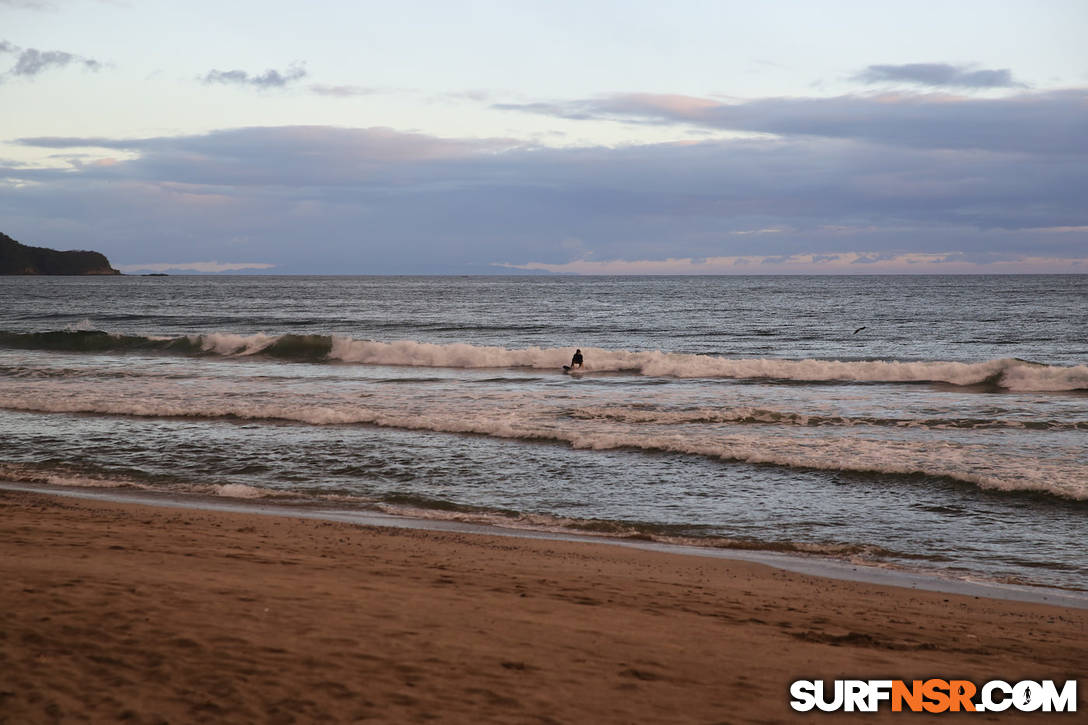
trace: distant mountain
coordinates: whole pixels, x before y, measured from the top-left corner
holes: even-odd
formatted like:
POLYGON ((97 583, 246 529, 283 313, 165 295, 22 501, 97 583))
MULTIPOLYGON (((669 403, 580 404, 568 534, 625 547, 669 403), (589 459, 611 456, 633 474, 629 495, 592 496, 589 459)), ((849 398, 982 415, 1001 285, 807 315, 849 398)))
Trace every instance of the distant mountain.
POLYGON ((122 273, 111 267, 107 258, 102 253, 91 251, 59 251, 47 248, 26 246, 0 232, 0 275, 118 275, 122 273))

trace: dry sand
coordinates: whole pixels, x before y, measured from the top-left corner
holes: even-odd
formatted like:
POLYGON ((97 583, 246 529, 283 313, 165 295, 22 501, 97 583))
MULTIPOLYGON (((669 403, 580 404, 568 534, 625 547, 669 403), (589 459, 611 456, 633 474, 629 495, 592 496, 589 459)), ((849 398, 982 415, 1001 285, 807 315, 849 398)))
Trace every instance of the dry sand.
MULTIPOLYGON (((316 722, 320 721, 572 723, 869 722, 871 715, 796 714, 789 709, 788 685, 795 679, 958 677, 971 680, 1074 679, 1088 660, 1088 611, 815 578, 749 563, 626 549, 614 546, 375 528, 294 518, 162 508, 0 490, 0 722, 316 722)), ((1082 680, 1077 714, 1004 716, 999 721, 1076 722, 1086 708, 1082 680)), ((941 715, 989 723, 998 715, 941 715)), ((881 719, 917 719, 919 715, 883 713, 881 719)))

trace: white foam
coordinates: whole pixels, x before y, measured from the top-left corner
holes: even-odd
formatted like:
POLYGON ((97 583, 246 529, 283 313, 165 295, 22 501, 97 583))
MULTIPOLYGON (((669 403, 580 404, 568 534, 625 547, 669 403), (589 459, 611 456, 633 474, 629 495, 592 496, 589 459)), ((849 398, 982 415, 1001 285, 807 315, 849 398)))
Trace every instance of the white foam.
MULTIPOLYGON (((674 425, 690 423, 711 423, 756 422, 772 424, 788 423, 803 426, 815 421, 819 417, 751 407, 716 409, 704 408, 674 411, 664 410, 653 410, 614 406, 584 406, 571 411, 571 417, 589 420, 597 419, 631 423, 674 425)), ((848 425, 854 421, 840 417, 834 417, 835 424, 848 425)))
MULTIPOLYGON (((1088 365, 1065 367, 1041 365, 1010 358, 971 363, 947 361, 854 361, 766 358, 733 358, 705 355, 669 353, 658 350, 637 351, 584 348, 587 372, 621 372, 658 377, 697 378, 770 379, 810 382, 883 382, 888 383, 943 382, 957 385, 994 384, 1010 390, 1024 392, 1088 390, 1088 365)), ((331 360, 356 364, 448 368, 528 368, 556 370, 570 360, 572 348, 509 348, 458 343, 437 344, 405 340, 389 342, 331 336, 327 355, 322 345, 314 344, 312 361, 331 360)), ((282 335, 215 332, 187 336, 191 343, 207 353, 236 357, 260 354, 286 337, 282 335)), ((87 319, 69 329, 80 330, 95 328, 87 319)), ((146 339, 158 342, 168 338, 151 336, 146 339)))
MULTIPOLYGON (((926 475, 950 478, 994 490, 1044 492, 1072 499, 1088 500, 1088 466, 1072 457, 1065 460, 1015 456, 984 444, 958 444, 942 440, 892 440, 854 436, 810 437, 782 433, 780 429, 735 432, 721 429, 677 431, 643 430, 619 423, 571 420, 561 425, 543 410, 519 406, 512 410, 459 408, 455 405, 425 412, 354 405, 256 404, 241 400, 97 399, 27 397, 20 400, 0 394, 0 407, 46 412, 95 413, 158 417, 173 416, 293 421, 314 425, 368 424, 407 430, 478 434, 499 438, 562 443, 577 449, 610 450, 626 448, 704 456, 728 461, 824 470, 926 475)), ((261 490, 244 487, 224 489, 219 495, 251 497, 261 490)))
POLYGON ((564 349, 531 347, 526 349, 510 349, 494 346, 480 346, 462 343, 436 344, 411 341, 382 342, 374 341, 362 341, 334 335, 329 358, 349 362, 376 365, 398 365, 428 367, 463 368, 525 367, 555 369, 569 361, 571 351, 564 349))
POLYGON ((190 336, 190 340, 195 344, 199 344, 204 351, 224 355, 251 355, 259 352, 278 340, 281 336, 269 335, 261 333, 249 335, 244 335, 229 333, 211 333, 207 334, 190 336))
POLYGON ((248 499, 264 498, 270 493, 264 490, 244 484, 232 483, 214 486, 214 491, 217 496, 233 498, 248 499))
POLYGON ((109 478, 97 475, 83 474, 42 470, 17 464, 0 464, 0 479, 18 482, 47 484, 62 487, 93 488, 132 488, 149 489, 152 487, 121 478, 109 478))
MULTIPOLYGON (((467 386, 426 387, 381 385, 364 377, 359 384, 299 381, 290 386, 244 377, 138 380, 105 378, 90 386, 80 379, 28 379, 24 377, 0 380, 0 407, 12 410, 81 414, 284 421, 324 426, 366 424, 409 430, 479 434, 499 438, 551 442, 592 450, 627 448, 712 457, 724 460, 806 468, 942 476, 993 489, 1042 491, 1074 499, 1088 499, 1088 462, 1081 449, 1068 453, 1053 445, 1073 446, 1083 420, 1079 417, 1042 421, 1061 430, 1048 450, 1014 450, 993 434, 970 439, 955 435, 932 435, 927 424, 968 427, 973 421, 929 420, 909 405, 900 419, 882 419, 883 406, 843 404, 799 407, 796 412, 746 404, 736 391, 728 391, 737 405, 693 408, 688 403, 716 400, 723 385, 665 386, 647 407, 647 392, 606 386, 550 385, 535 388, 467 386)), ((686 371, 740 367, 739 375, 774 369, 780 374, 866 374, 886 378, 942 369, 961 380, 1011 371, 1027 377, 1055 369, 1010 360, 974 365, 959 363, 846 363, 829 361, 733 360, 703 356, 599 351, 588 358, 594 366, 598 358, 620 369, 639 360, 649 371, 667 365, 686 371)), ((419 365, 472 365, 485 362, 509 365, 540 365, 564 360, 567 350, 485 348, 468 345, 428 345, 412 342, 370 344, 338 337, 336 354, 384 364, 409 361, 419 365)), ((279 338, 253 335, 209 337, 210 344, 229 351, 254 350, 279 338)), ((993 427, 1010 417, 1007 411, 973 406, 984 425, 993 427)), ((1063 416, 1080 416, 1082 408, 1074 397, 1061 411, 1063 416)), ((252 496, 253 490, 229 490, 221 495, 252 496)))
POLYGON ((99 329, 90 319, 86 318, 77 323, 70 323, 64 330, 72 332, 80 332, 95 331, 99 329))
MULTIPOLYGON (((943 361, 904 362, 885 361, 792 360, 769 358, 735 359, 703 355, 667 353, 660 351, 631 351, 584 348, 587 371, 608 372, 626 371, 649 376, 691 378, 779 379, 812 382, 840 381, 906 383, 911 382, 944 382, 959 385, 971 385, 990 382, 1015 391, 1062 391, 1088 388, 1088 366, 1060 367, 1033 364, 1010 358, 974 363, 943 361)), ((459 343, 437 344, 408 341, 391 342, 363 341, 334 336, 329 358, 347 362, 366 364, 464 368, 521 367, 556 369, 569 360, 571 350, 567 348, 538 348, 515 349, 459 343)))
POLYGON ((1009 366, 1002 374, 1001 385, 1015 391, 1029 392, 1083 390, 1088 390, 1088 364, 1072 367, 1057 367, 1020 364, 1009 366))
POLYGON ((613 421, 632 424, 661 425, 752 423, 774 425, 840 427, 867 426, 940 429, 971 428, 996 429, 1026 429, 1029 422, 1049 430, 1076 430, 1088 427, 1088 421, 1031 421, 1013 418, 992 417, 988 418, 893 418, 874 416, 849 416, 833 413, 809 414, 755 407, 719 408, 695 408, 679 410, 664 410, 605 405, 601 406, 583 406, 570 411, 570 416, 575 419, 613 421))

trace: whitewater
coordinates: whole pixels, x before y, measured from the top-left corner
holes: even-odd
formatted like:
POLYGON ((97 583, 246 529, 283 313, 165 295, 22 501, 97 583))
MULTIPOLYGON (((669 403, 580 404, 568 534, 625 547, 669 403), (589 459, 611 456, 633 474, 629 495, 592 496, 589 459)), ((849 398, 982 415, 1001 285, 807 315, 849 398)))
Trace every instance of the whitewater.
MULTIPOLYGON (((463 343, 432 344, 408 340, 391 341, 359 340, 341 336, 210 333, 177 337, 138 337, 106 332, 68 329, 60 332, 20 334, 0 333, 0 344, 17 347, 78 351, 97 350, 157 350, 186 354, 208 353, 234 357, 263 355, 279 359, 315 362, 325 361, 377 365, 455 368, 526 368, 554 371, 568 361, 569 349, 549 348, 512 349, 463 343)), ((761 378, 807 382, 832 381, 887 382, 945 382, 956 385, 990 385, 1014 391, 1061 391, 1088 390, 1088 365, 1052 366, 1013 358, 971 363, 940 361, 908 362, 876 360, 856 361, 825 360, 729 359, 716 356, 587 348, 586 353, 593 359, 592 372, 626 372, 649 376, 727 378, 761 378)))
POLYGON ((1081 321, 1088 288, 1083 276, 962 278, 231 278, 9 279, 0 281, 0 479, 25 483, 80 487, 128 487, 172 495, 232 497, 448 518, 522 528, 583 531, 705 545, 806 552, 957 577, 1088 589, 1088 566, 1081 551, 1088 505, 1088 347, 1081 321), (561 372, 576 347, 585 353, 586 370, 572 377, 561 372))

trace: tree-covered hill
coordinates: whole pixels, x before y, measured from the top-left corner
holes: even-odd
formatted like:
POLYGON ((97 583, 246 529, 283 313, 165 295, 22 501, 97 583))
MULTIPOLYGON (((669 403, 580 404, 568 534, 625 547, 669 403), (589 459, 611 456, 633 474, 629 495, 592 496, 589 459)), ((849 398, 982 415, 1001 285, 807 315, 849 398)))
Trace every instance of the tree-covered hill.
POLYGON ((107 258, 102 253, 91 251, 59 251, 51 249, 24 245, 0 232, 0 274, 7 275, 119 275, 119 271, 111 267, 107 258))

